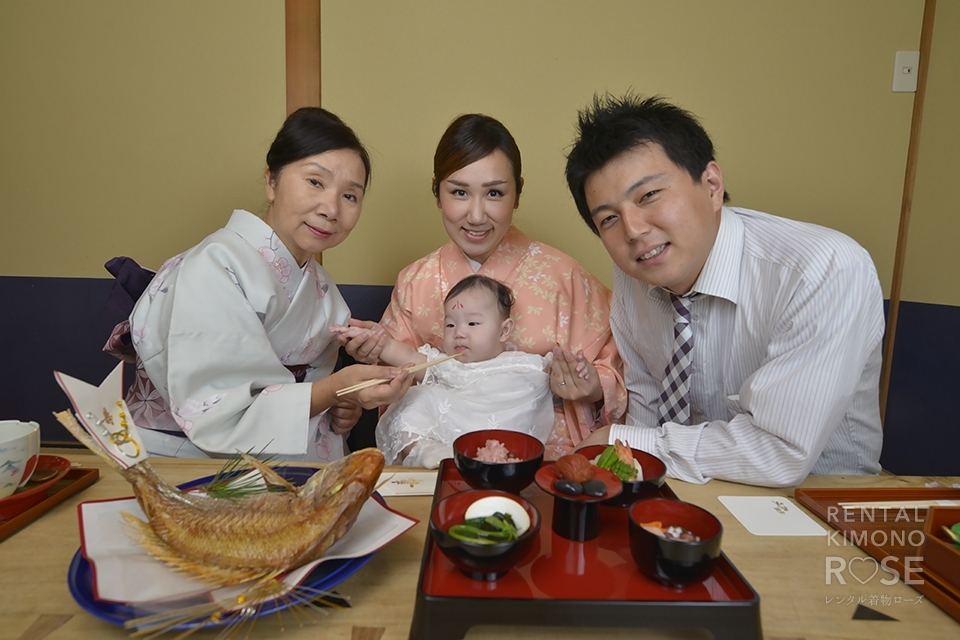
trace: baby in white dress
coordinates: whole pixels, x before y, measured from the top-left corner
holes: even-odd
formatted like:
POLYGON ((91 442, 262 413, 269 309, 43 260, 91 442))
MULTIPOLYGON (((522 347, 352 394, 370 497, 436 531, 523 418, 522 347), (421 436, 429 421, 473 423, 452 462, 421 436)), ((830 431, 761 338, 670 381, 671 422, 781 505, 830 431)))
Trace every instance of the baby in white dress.
MULTIPOLYGON (((554 413, 549 374, 552 357, 504 350, 514 324, 510 316, 514 298, 508 286, 486 276, 472 275, 463 279, 450 290, 444 302, 444 351, 447 355, 462 354, 457 357, 427 368, 417 374, 420 384, 411 388, 401 400, 391 405, 381 418, 376 429, 377 446, 384 452, 388 464, 435 468, 443 458, 452 457, 452 442, 462 434, 483 429, 505 429, 525 432, 545 442, 553 426, 554 413)), ((444 357, 440 351, 427 344, 417 349, 388 337, 380 355, 380 360, 392 366, 423 363, 444 357)), ((353 336, 366 330, 353 327, 337 327, 336 331, 353 336)))

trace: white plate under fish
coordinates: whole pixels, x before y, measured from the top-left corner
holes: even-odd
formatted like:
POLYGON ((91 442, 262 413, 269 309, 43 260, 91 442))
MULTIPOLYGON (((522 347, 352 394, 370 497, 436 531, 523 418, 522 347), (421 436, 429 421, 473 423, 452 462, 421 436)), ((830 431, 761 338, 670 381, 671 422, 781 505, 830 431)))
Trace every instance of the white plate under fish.
MULTIPOLYGON (((185 598, 205 596, 212 590, 209 585, 177 573, 148 555, 145 550, 123 533, 122 511, 144 517, 134 498, 129 499, 86 502, 80 505, 82 546, 71 563, 68 579, 71 592, 78 604, 92 615, 115 624, 122 624, 133 618, 164 609, 163 603, 175 603, 180 608, 185 598)), ((375 496, 364 504, 352 529, 333 546, 321 560, 289 574, 292 583, 327 591, 351 575, 368 561, 374 552, 415 525, 417 521, 384 506, 375 496), (330 563, 330 571, 324 571, 324 565, 330 563)), ((296 484, 303 484, 317 469, 302 467, 283 467, 281 473, 296 484)), ((259 616, 291 606, 279 603, 263 606, 259 616)), ((180 486, 185 489, 209 483, 213 475, 180 486)))

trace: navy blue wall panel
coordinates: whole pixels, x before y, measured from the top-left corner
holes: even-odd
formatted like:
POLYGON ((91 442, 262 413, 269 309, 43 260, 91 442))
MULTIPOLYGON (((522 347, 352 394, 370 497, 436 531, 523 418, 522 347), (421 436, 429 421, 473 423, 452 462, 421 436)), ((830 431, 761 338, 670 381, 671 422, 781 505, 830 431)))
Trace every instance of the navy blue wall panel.
POLYGON ((960 398, 960 307, 917 303, 901 303, 897 323, 897 331, 885 420, 884 444, 881 461, 885 469, 900 475, 960 475, 960 403, 954 406, 953 401, 960 398))
MULTIPOLYGON (((100 350, 113 327, 122 317, 107 310, 106 303, 113 279, 0 277, 0 362, 0 419, 38 420, 44 443, 73 442, 72 438, 52 417, 50 412, 67 408, 69 403, 51 374, 56 369, 90 383, 98 383, 118 362, 100 350)), ((952 404, 960 392, 960 307, 901 302, 881 461, 885 469, 901 475, 960 475, 960 410, 952 404)), ((378 320, 388 303, 392 287, 376 285, 339 285, 356 318, 378 320)), ((374 445, 373 432, 377 413, 369 411, 350 437, 351 449, 374 445)))
MULTIPOLYGON (((352 285, 337 285, 351 309, 352 317, 363 320, 370 320, 379 321, 389 303, 393 287, 386 285, 352 285)), ((348 446, 353 451, 368 447, 376 447, 375 434, 375 428, 379 418, 378 409, 364 410, 360 419, 348 438, 348 446)), ((342 348, 338 368, 356 363, 342 348)))
POLYGON ((123 318, 106 311, 106 300, 114 279, 73 278, 0 277, 0 306, 4 311, 0 320, 0 416, 4 419, 34 420, 41 424, 41 439, 46 443, 75 442, 73 438, 52 416, 52 412, 70 408, 69 402, 53 377, 53 371, 57 370, 96 385, 119 363, 116 358, 100 351, 112 329, 123 318))
MULTIPOLYGON (((52 412, 69 408, 70 404, 52 375, 57 370, 92 384, 98 384, 118 363, 117 359, 101 350, 114 326, 124 318, 123 313, 107 310, 107 299, 114 282, 112 278, 4 277, 0 278, 0 304, 5 311, 0 317, 0 419, 34 420, 41 424, 41 437, 45 444, 75 443, 74 438, 52 417, 52 412)), ((390 299, 392 286, 370 285, 338 285, 356 318, 379 320, 390 299)), ((375 446, 373 431, 377 418, 376 411, 365 412, 350 441, 351 447, 375 446)), ((124 381, 130 383, 132 371, 128 366, 124 381)))

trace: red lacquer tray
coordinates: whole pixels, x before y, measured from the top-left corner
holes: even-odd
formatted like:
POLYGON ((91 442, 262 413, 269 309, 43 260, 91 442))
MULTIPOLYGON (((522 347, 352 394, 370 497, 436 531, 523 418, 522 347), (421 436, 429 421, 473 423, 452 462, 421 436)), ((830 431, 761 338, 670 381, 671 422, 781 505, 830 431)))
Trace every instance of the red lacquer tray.
POLYGON ((70 496, 89 486, 99 478, 99 471, 95 468, 71 468, 70 460, 60 457, 41 454, 37 469, 42 470, 57 470, 55 477, 34 487, 27 485, 17 493, 4 499, 0 508, 0 540, 4 539, 39 517, 44 513, 70 496))
MULTIPOLYGON (((538 539, 526 557, 500 579, 492 582, 474 581, 462 573, 438 550, 429 534, 426 539, 410 639, 460 639, 475 624, 566 626, 700 627, 709 629, 717 639, 762 639, 758 595, 723 554, 711 578, 681 590, 660 585, 642 575, 630 555, 626 508, 600 507, 600 537, 586 542, 574 542, 556 535, 551 528, 554 498, 533 484, 521 493, 540 510, 542 523, 538 539)), ((441 463, 433 503, 455 492, 469 489, 449 458, 441 463)), ((662 485, 661 497, 677 498, 668 485, 662 485)))
POLYGON ((902 580, 906 563, 910 571, 908 584, 922 594, 956 620, 960 621, 960 593, 937 573, 940 567, 928 567, 924 561, 923 546, 928 509, 911 505, 915 501, 960 501, 960 489, 944 488, 865 488, 861 489, 795 489, 796 499, 869 555, 897 573, 902 580), (860 503, 864 506, 847 510, 841 507, 840 503, 860 503))

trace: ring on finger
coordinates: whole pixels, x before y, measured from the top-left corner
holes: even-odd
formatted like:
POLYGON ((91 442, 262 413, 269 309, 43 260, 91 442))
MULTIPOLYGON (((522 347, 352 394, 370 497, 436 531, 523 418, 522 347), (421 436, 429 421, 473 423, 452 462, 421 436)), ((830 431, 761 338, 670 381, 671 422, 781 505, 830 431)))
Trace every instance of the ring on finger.
POLYGON ((558 383, 558 386, 565 386, 566 382, 562 380, 558 383))

